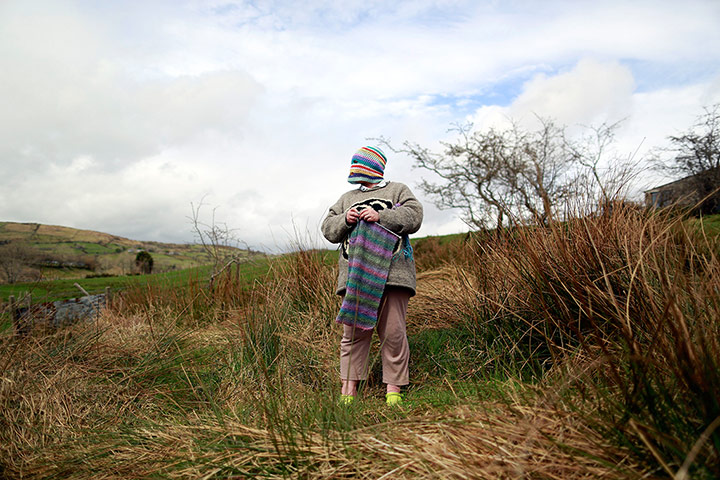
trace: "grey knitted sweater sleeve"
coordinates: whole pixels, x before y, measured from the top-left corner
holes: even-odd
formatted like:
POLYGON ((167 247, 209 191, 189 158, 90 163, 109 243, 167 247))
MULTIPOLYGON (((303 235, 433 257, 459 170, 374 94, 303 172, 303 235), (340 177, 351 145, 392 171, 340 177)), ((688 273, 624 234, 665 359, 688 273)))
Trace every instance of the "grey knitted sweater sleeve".
POLYGON ((420 202, 417 200, 408 187, 402 184, 395 184, 400 186, 396 195, 396 203, 393 209, 386 209, 379 212, 379 223, 394 232, 400 235, 408 235, 417 232, 421 227, 423 216, 423 208, 420 202))
POLYGON ((332 243, 341 243, 348 235, 353 226, 346 223, 346 213, 349 208, 344 206, 343 201, 344 197, 341 197, 335 204, 330 207, 328 214, 322 223, 321 230, 326 239, 332 243))

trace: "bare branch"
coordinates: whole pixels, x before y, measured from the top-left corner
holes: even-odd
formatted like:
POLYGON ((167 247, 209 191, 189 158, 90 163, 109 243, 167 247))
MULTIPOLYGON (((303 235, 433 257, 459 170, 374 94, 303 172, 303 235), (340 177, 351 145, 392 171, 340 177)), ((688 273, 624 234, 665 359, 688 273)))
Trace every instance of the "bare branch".
POLYGON ((614 140, 614 134, 617 124, 599 126, 591 130, 592 134, 576 143, 567 138, 565 128, 557 126, 552 120, 537 117, 541 127, 533 131, 523 130, 512 120, 508 129, 480 131, 473 130, 472 125, 455 125, 452 130, 458 134, 454 142, 441 142, 442 152, 436 152, 417 144, 406 141, 400 148, 393 148, 386 139, 379 139, 380 143, 397 153, 403 153, 414 159, 414 166, 431 174, 436 180, 423 179, 419 186, 441 208, 459 208, 467 222, 479 228, 489 228, 495 221, 497 228, 516 219, 529 219, 538 223, 550 223, 558 217, 558 211, 573 201, 581 189, 592 192, 599 188, 602 198, 607 199, 618 189, 614 177, 609 176, 610 169, 604 175, 602 163, 607 163, 607 150, 614 140))
MULTIPOLYGON (((197 206, 191 202, 192 215, 189 217, 196 239, 202 247, 212 265, 212 271, 210 279, 210 289, 212 290, 214 282, 217 276, 231 265, 240 263, 238 246, 241 242, 235 236, 236 229, 231 229, 224 223, 218 223, 216 219, 217 206, 212 209, 210 221, 207 223, 201 220, 201 210, 208 205, 203 197, 197 206)), ((249 250, 246 243, 246 250, 249 250)))
POLYGON ((709 107, 703 107, 704 113, 699 116, 691 129, 681 135, 667 137, 673 146, 656 154, 655 163, 658 169, 679 177, 689 177, 699 195, 703 200, 698 207, 699 213, 717 213, 720 209, 720 194, 717 190, 720 185, 720 103, 709 107))

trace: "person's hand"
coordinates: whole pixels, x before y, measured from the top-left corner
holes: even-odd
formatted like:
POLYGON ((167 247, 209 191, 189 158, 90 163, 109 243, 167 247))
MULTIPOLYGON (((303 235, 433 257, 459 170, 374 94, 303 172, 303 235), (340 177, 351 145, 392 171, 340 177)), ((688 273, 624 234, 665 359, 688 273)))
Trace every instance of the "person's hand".
POLYGON ((360 212, 358 212, 356 208, 351 208, 346 214, 346 223, 351 224, 353 224, 358 223, 357 222, 360 217, 360 212))
POLYGON ((359 214, 359 218, 366 221, 367 222, 375 222, 379 221, 379 213, 375 210, 371 208, 366 208, 359 214))

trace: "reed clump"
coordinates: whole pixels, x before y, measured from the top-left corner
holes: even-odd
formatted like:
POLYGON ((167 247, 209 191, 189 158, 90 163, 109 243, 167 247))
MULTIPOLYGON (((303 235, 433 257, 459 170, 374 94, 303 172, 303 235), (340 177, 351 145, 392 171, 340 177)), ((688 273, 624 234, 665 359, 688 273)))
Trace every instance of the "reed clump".
POLYGON ((473 281, 455 282, 456 286, 476 284, 477 331, 489 330, 501 338, 514 362, 523 357, 536 377, 578 355, 593 359, 594 367, 572 382, 572 402, 583 399, 582 410, 594 403, 598 424, 621 443, 647 455, 649 465, 658 465, 669 475, 693 473, 696 478, 720 476, 720 295, 720 243, 671 212, 652 213, 636 208, 619 206, 599 214, 585 216, 546 227, 521 228, 503 233, 491 242, 477 245, 476 256, 463 267, 462 277, 473 281))

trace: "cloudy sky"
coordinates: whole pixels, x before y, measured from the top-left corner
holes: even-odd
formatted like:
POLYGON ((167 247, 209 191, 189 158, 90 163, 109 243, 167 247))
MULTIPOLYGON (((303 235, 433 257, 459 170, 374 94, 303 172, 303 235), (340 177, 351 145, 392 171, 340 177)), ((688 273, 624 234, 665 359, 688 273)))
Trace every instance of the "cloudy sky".
MULTIPOLYGON (((664 144, 667 136, 687 130, 704 107, 720 101, 720 1, 614 1, 312 0, 306 1, 132 0, 0 0, 0 221, 37 222, 97 230, 141 240, 192 242, 191 204, 206 203, 200 213, 237 230, 235 234, 254 249, 280 250, 296 242, 324 244, 316 231, 328 208, 345 189, 350 156, 370 138, 385 137, 398 146, 407 139, 435 149, 453 124, 469 122, 484 129, 504 118, 552 117, 565 126, 590 125, 624 119, 618 137, 618 151, 642 155, 651 147, 664 144)), ((464 230, 456 212, 436 210, 426 198, 427 213, 421 236, 464 230)), ((415 187, 423 175, 406 156, 389 154, 386 177, 415 187)))

